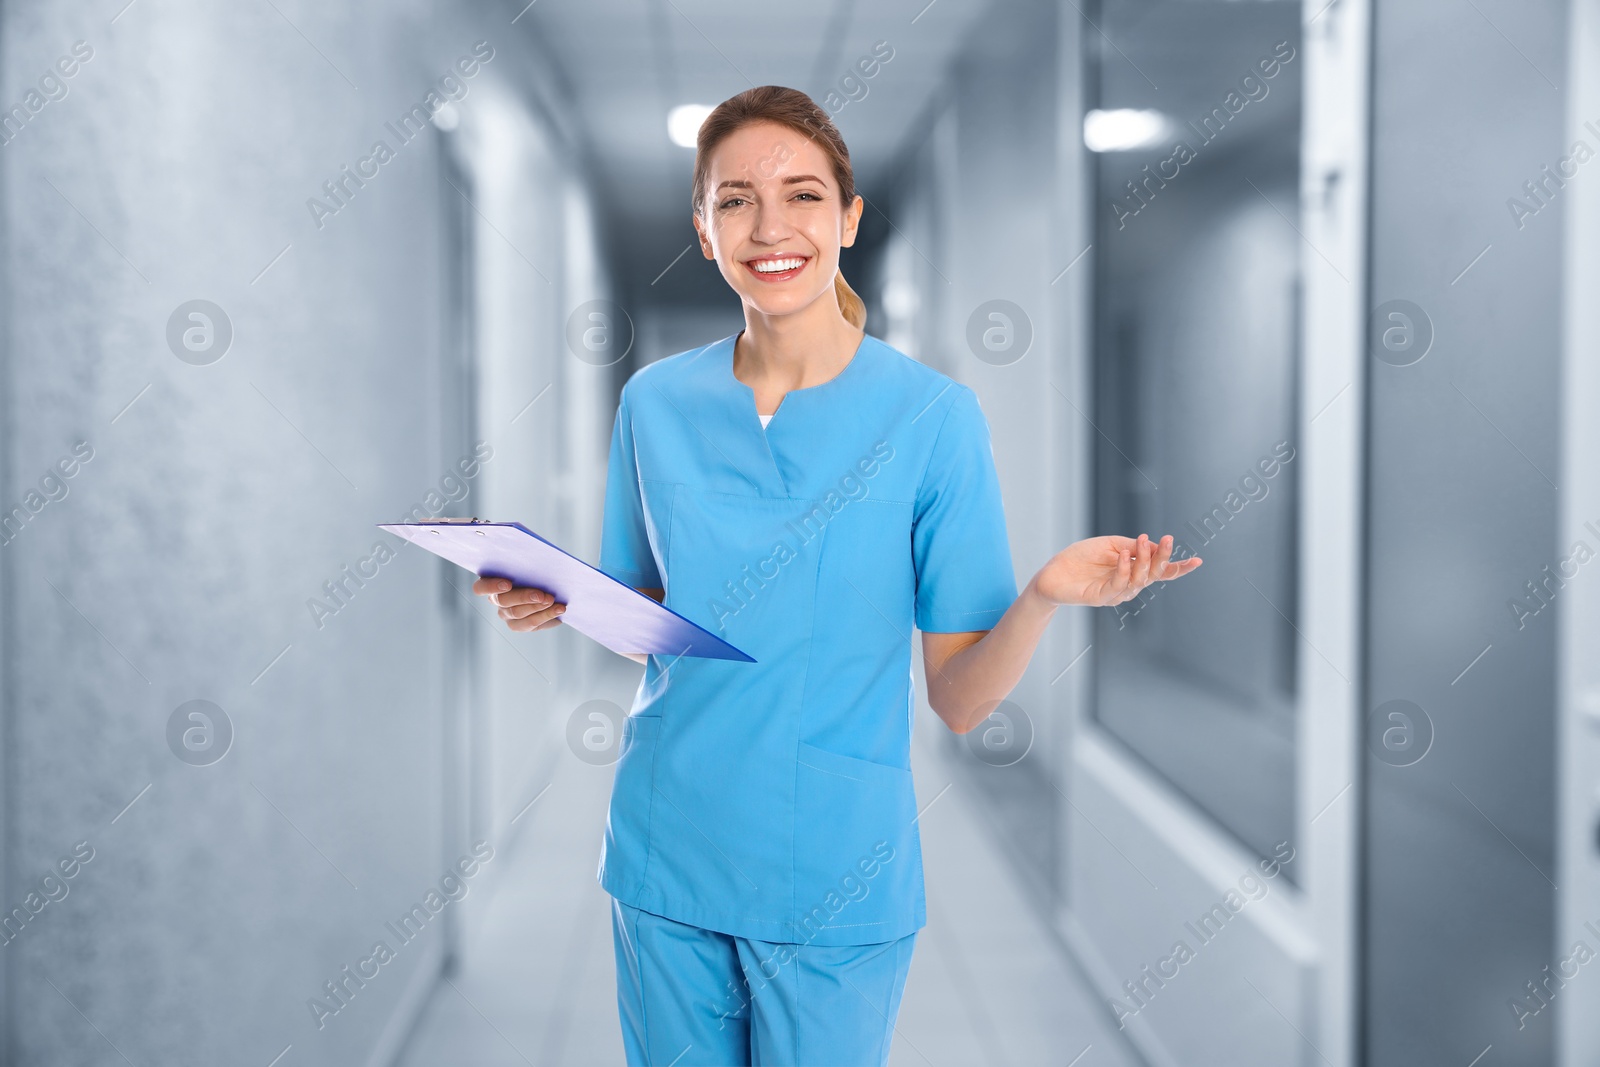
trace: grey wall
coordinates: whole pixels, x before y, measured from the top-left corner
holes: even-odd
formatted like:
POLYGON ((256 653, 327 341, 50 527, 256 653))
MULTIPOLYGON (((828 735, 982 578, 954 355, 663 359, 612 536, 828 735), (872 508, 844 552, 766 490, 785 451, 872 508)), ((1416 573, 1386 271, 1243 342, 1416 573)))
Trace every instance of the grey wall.
POLYGON ((1368 710, 1395 698, 1415 702, 1433 727, 1432 750, 1410 767, 1369 759, 1366 835, 1366 1053, 1373 1066, 1471 1060, 1493 1042, 1495 1062, 1552 1063, 1553 1012, 1542 1013, 1521 1030, 1507 1004, 1553 960, 1554 610, 1542 610, 1521 629, 1507 604, 1526 590, 1558 556, 1556 535, 1562 202, 1560 196, 1519 228, 1506 205, 1545 164, 1555 165, 1577 135, 1564 122, 1567 3, 1493 1, 1470 19, 1443 2, 1375 5, 1371 303, 1405 299, 1421 306, 1435 331, 1431 352, 1410 367, 1371 362, 1367 618, 1368 710))
MULTIPOLYGON (((7 3, 0 11, 0 100, 15 104, 80 39, 94 54, 0 151, 4 196, 5 453, 0 506, 29 511, 0 553, 4 611, 4 908, 24 907, 42 878, 81 841, 94 853, 3 949, 7 1059, 17 1063, 267 1063, 292 1044, 286 1063, 355 1064, 387 1045, 398 1006, 426 990, 446 941, 438 918, 408 945, 386 931, 467 849, 465 825, 445 825, 462 766, 446 771, 461 679, 445 669, 450 619, 471 620, 434 559, 401 551, 318 623, 306 602, 390 538, 372 527, 427 502, 473 445, 448 407, 454 387, 444 360, 452 250, 443 239, 442 135, 429 129, 402 147, 386 129, 480 39, 497 49, 458 106, 464 138, 492 96, 511 111, 531 74, 514 57, 507 18, 436 20, 428 3, 165 5, 7 3), (174 308, 198 297, 217 303, 232 324, 232 347, 209 366, 180 361, 165 337, 174 308), (211 766, 186 765, 168 746, 168 719, 195 698, 215 702, 233 725, 231 750, 211 766), (306 1002, 383 938, 396 954, 320 1031, 306 1002), (319 229, 305 202, 382 137, 396 153, 319 229), (27 494, 81 440, 93 451, 49 504, 27 494)), ((544 161, 537 175, 507 182, 508 161, 477 148, 464 171, 494 194, 471 211, 483 285, 466 299, 489 367, 478 424, 495 457, 477 470, 478 502, 532 521, 598 510, 586 494, 611 423, 608 371, 555 365, 570 304, 606 292, 577 166, 548 116, 529 112, 509 144, 544 161), (498 216, 518 198, 538 201, 535 222, 498 216), (538 284, 518 256, 550 274, 552 291, 516 303, 538 284), (549 382, 537 415, 510 425, 511 414, 549 382), (506 308, 537 304, 527 324, 506 308)), ((469 765, 497 767, 473 831, 504 832, 540 735, 511 728, 558 706, 560 643, 543 642, 523 659, 548 668, 548 685, 488 680, 500 748, 470 753, 469 765)), ((597 549, 595 521, 573 518, 557 534, 597 549)), ((481 902, 496 869, 492 860, 466 883, 481 902)))

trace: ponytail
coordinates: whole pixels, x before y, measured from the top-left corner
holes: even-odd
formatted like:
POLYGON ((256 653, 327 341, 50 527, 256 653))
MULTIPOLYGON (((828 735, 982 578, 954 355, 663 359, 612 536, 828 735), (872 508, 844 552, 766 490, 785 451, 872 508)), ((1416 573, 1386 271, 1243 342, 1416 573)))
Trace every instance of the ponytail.
POLYGON ((842 316, 858 329, 865 329, 866 311, 864 303, 858 295, 843 278, 842 271, 838 271, 835 276, 834 291, 842 316))

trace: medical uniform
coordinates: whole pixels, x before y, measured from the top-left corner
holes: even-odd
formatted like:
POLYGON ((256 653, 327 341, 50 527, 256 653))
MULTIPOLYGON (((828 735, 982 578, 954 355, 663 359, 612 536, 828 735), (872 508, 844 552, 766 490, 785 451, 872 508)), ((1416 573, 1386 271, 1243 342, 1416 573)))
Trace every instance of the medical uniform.
POLYGON ((665 604, 754 657, 753 663, 651 654, 625 726, 597 877, 613 898, 620 1009, 629 1064, 883 1064, 915 934, 927 921, 911 768, 912 631, 956 632, 992 629, 1018 595, 987 424, 973 391, 868 335, 832 381, 788 392, 764 429, 751 390, 732 373, 735 336, 640 368, 624 386, 611 442, 600 569, 636 587, 665 589, 665 604))

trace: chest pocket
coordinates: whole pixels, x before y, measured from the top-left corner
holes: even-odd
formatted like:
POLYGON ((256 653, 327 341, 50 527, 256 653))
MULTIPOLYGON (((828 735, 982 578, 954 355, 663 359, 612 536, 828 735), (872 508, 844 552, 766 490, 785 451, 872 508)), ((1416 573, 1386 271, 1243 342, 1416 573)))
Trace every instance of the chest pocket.
POLYGON ((671 509, 668 548, 667 606, 739 647, 763 662, 793 651, 808 638, 815 605, 818 569, 830 514, 824 504, 792 499, 746 496, 700 490, 679 485, 671 509))

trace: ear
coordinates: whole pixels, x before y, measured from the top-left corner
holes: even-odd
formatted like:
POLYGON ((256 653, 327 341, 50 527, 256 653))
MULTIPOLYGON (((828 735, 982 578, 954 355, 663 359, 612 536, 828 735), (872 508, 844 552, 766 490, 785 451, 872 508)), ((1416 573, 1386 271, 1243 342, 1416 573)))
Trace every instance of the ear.
POLYGON ((850 247, 854 245, 864 208, 864 199, 858 194, 853 201, 845 211, 840 243, 842 247, 850 247))
POLYGON ((703 257, 708 260, 714 260, 715 256, 708 236, 704 228, 700 215, 692 213, 692 220, 701 248, 703 257))

